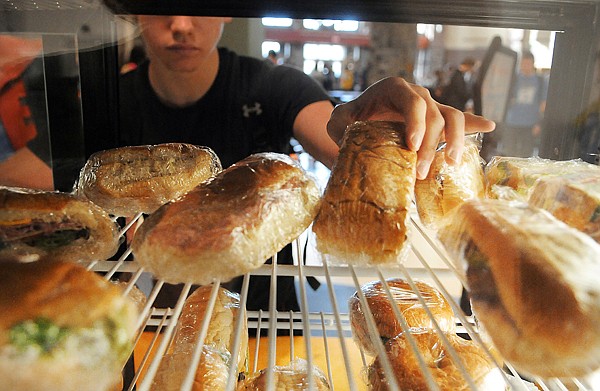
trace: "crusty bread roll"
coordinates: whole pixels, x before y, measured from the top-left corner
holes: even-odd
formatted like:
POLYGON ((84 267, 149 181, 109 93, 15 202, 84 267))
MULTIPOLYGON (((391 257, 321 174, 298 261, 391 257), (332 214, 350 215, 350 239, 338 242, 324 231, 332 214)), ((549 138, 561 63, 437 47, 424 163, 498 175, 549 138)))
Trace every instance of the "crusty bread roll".
POLYGON ((415 198, 417 209, 420 219, 425 226, 432 228, 437 228, 447 214, 453 209, 466 200, 474 198, 484 198, 485 192, 482 159, 479 155, 479 149, 473 141, 465 141, 465 149, 461 162, 456 165, 450 165, 445 162, 445 149, 437 151, 426 179, 415 181, 415 198))
MULTIPOLYGON (((375 321, 378 333, 383 343, 399 334, 403 331, 401 323, 396 317, 392 305, 397 305, 409 327, 435 328, 434 323, 420 302, 417 295, 411 288, 408 282, 400 277, 386 280, 395 303, 390 301, 381 281, 370 282, 361 286, 361 290, 368 304, 375 321)), ((455 328, 455 324, 453 311, 449 304, 440 292, 434 287, 422 281, 415 281, 416 286, 442 331, 452 332, 455 328)), ((358 291, 349 300, 348 305, 352 332, 354 339, 363 349, 367 354, 377 355, 377 348, 371 340, 364 310, 358 296, 358 291)))
MULTIPOLYGON (((500 371, 492 362, 482 348, 473 342, 450 333, 444 334, 462 362, 462 366, 454 360, 439 334, 430 329, 423 329, 415 328, 410 330, 418 348, 418 352, 422 357, 431 373, 432 378, 440 390, 449 391, 471 390, 465 372, 471 377, 479 389, 489 391, 495 390, 504 391, 506 386, 500 371)), ((406 335, 402 333, 388 341, 386 345, 386 353, 393 369, 394 375, 400 389, 415 391, 429 391, 425 374, 419 365, 414 351, 408 341, 406 335)), ((380 358, 376 358, 368 370, 368 375, 370 390, 381 391, 390 389, 380 358)))
MULTIPOLYGON (((205 339, 200 362, 195 372, 194 391, 209 390, 225 390, 231 357, 234 349, 235 325, 237 317, 241 316, 239 295, 231 292, 223 287, 219 287, 205 339)), ((185 378, 204 319, 207 315, 208 306, 213 285, 198 287, 191 295, 187 297, 178 322, 170 351, 163 357, 156 376, 153 380, 152 389, 158 391, 179 389, 185 378)), ((248 337, 246 321, 244 317, 238 357, 234 361, 238 374, 247 372, 248 347, 248 337)))
POLYGON ((184 194, 205 180, 213 176, 221 170, 221 163, 217 156, 210 148, 181 143, 169 143, 165 144, 122 147, 98 152, 91 155, 80 173, 76 191, 114 215, 121 216, 132 216, 139 212, 152 213, 163 204, 184 194))
MULTIPOLYGON (((208 346, 203 346, 198 367, 194 373, 194 379, 192 391, 225 391, 227 385, 228 375, 228 357, 222 353, 208 346)), ((156 391, 179 391, 184 380, 187 375, 193 356, 192 351, 180 351, 167 354, 162 357, 161 363, 157 373, 153 380, 151 390, 156 391)))
POLYGON ((0 256, 22 261, 33 261, 47 257, 57 260, 70 261, 104 260, 115 254, 119 244, 119 227, 104 210, 89 201, 79 199, 70 193, 38 191, 16 188, 0 187, 0 256))
POLYGON ((171 283, 190 282, 202 285, 210 284, 216 277, 224 282, 258 268, 270 257, 300 235, 310 225, 316 213, 320 199, 320 192, 316 183, 299 165, 288 156, 274 153, 262 153, 253 155, 229 167, 210 180, 203 183, 179 199, 163 206, 147 219, 136 232, 132 245, 134 255, 142 265, 157 276, 171 283))
POLYGON ((596 241, 600 243, 600 174, 595 168, 588 171, 556 177, 540 178, 533 187, 528 201, 530 205, 547 210, 560 220, 573 227, 589 235, 596 241))
POLYGON ((325 191, 321 207, 313 225, 318 251, 329 256, 331 261, 338 263, 361 264, 373 264, 398 263, 408 252, 407 227, 416 177, 416 153, 407 149, 405 145, 405 129, 403 123, 380 121, 355 122, 347 128, 340 150, 325 191))
MULTIPOLYGON (((285 366, 275 366, 273 370, 273 382, 276 390, 297 391, 309 390, 308 364, 305 359, 297 358, 285 366)), ((267 379, 267 370, 261 370, 238 384, 237 391, 263 391, 268 389, 267 379)), ((320 391, 325 391, 330 390, 329 382, 321 369, 313 365, 312 369, 312 373, 314 389, 320 391)))
POLYGON ((588 236, 556 219, 545 211, 524 204, 499 200, 470 200, 459 207, 448 225, 441 232, 441 239, 446 249, 458 264, 458 268, 465 271, 474 314, 479 318, 501 355, 523 373, 545 377, 583 376, 600 366, 600 285, 597 280, 600 273, 600 245, 588 236))
MULTIPOLYGON (((217 297, 212 314, 204 344, 218 351, 231 353, 234 349, 235 321, 241 314, 239 294, 231 292, 223 287, 219 287, 217 297)), ((186 351, 196 342, 201 325, 206 314, 212 288, 212 284, 198 288, 187 298, 178 323, 174 341, 174 351, 186 351)), ((248 338, 246 321, 244 317, 240 343, 239 354, 236 361, 239 373, 247 372, 248 338)))
POLYGON ((26 263, 0 262, 0 312, 0 389, 15 391, 45 391, 49 390, 74 391, 101 391, 110 389, 119 379, 122 367, 130 352, 137 319, 137 310, 119 287, 105 280, 101 276, 74 263, 47 260, 43 262, 26 263))

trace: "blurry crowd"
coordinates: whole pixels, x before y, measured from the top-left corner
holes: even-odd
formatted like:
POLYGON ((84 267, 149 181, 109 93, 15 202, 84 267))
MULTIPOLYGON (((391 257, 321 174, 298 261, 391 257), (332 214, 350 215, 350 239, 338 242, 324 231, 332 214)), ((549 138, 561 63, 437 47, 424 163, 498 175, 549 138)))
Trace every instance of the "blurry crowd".
MULTIPOLYGON (((535 59, 532 53, 524 50, 520 55, 518 61, 518 66, 511 84, 506 113, 503 120, 498 121, 496 129, 493 133, 493 137, 487 139, 484 147, 486 160, 495 155, 525 157, 537 156, 539 151, 542 125, 545 108, 548 85, 548 77, 535 67, 535 59)), ((460 64, 447 72, 440 70, 436 71, 436 81, 429 88, 432 96, 439 102, 467 112, 473 112, 474 104, 474 89, 478 77, 479 61, 472 57, 465 57, 460 64)))

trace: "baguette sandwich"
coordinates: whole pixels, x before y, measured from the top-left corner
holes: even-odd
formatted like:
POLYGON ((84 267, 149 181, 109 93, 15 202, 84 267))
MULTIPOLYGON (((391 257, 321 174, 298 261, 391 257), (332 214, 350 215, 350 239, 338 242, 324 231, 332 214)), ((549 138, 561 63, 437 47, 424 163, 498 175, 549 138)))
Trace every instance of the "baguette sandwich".
POLYGON ((248 337, 245 317, 244 317, 238 357, 233 358, 235 330, 235 321, 241 314, 239 296, 221 287, 218 288, 217 298, 211 315, 207 313, 210 296, 213 288, 211 284, 197 288, 186 300, 177 327, 170 352, 164 356, 154 379, 151 389, 156 391, 179 390, 188 370, 198 336, 205 318, 210 315, 210 319, 199 364, 195 371, 193 391, 211 390, 212 391, 225 390, 229 371, 230 364, 236 366, 238 375, 243 377, 247 371, 248 337))
POLYGON ((169 143, 165 144, 122 147, 98 152, 90 157, 81 171, 77 186, 78 193, 86 197, 112 214, 119 216, 131 216, 139 212, 152 213, 163 204, 184 194, 205 180, 213 176, 221 170, 221 163, 217 156, 210 148, 181 143, 169 143))
POLYGON ((286 155, 271 153, 254 154, 231 166, 177 200, 164 205, 146 219, 136 232, 132 245, 133 252, 137 260, 148 270, 169 283, 191 282, 202 285, 210 284, 216 277, 224 282, 258 268, 270 257, 300 235, 310 224, 316 214, 320 199, 320 192, 316 183, 296 162, 286 155))
POLYGON ((46 257, 68 261, 104 260, 115 254, 119 245, 119 227, 104 210, 89 201, 79 199, 71 193, 35 191, 17 188, 0 187, 0 256, 21 261, 33 261, 46 257))
POLYGON ((105 391, 119 381, 122 367, 131 351, 137 316, 137 309, 116 285, 105 280, 100 276, 74 263, 54 261, 28 263, 0 262, 0 312, 0 389, 14 391, 45 391, 50 390, 73 391, 105 391))
POLYGON ((441 240, 448 252, 466 274, 467 288, 470 294, 473 312, 481 322, 500 354, 522 372, 542 377, 582 376, 600 367, 600 285, 597 280, 600 275, 600 245, 588 236, 556 219, 546 211, 531 207, 526 204, 501 200, 471 200, 461 205, 441 233, 441 240))
POLYGON ((344 135, 339 153, 323 196, 323 201, 312 228, 316 236, 317 249, 335 263, 360 264, 391 264, 401 262, 408 251, 408 226, 409 212, 412 207, 414 188, 416 177, 416 153, 406 148, 404 124, 398 122, 376 121, 356 122, 348 127, 344 135))

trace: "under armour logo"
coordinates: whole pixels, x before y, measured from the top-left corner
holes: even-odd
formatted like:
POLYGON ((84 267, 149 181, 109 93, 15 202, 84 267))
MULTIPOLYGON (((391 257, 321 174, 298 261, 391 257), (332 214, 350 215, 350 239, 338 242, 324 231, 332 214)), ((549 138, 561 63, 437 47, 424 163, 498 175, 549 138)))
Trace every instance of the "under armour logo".
POLYGON ((251 113, 253 113, 257 116, 258 116, 262 114, 261 104, 259 102, 255 102, 253 107, 249 107, 247 104, 242 105, 243 115, 245 118, 249 118, 251 113))

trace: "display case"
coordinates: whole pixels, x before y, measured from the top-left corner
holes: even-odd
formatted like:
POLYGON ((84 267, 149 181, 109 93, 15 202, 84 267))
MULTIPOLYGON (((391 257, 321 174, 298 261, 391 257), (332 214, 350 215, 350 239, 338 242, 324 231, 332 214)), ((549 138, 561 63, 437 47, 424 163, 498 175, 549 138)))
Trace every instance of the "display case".
MULTIPOLYGON (((47 128, 46 147, 55 189, 70 192, 90 152, 112 147, 119 137, 119 68, 122 62, 122 44, 133 41, 137 33, 130 15, 139 14, 213 16, 230 16, 238 18, 284 17, 296 19, 350 19, 380 23, 421 24, 549 31, 554 33, 546 106, 541 129, 539 157, 557 160, 580 159, 597 162, 600 122, 595 128, 584 117, 597 115, 599 33, 598 28, 599 2, 538 0, 520 1, 463 1, 355 0, 259 1, 127 0, 102 2, 97 0, 5 0, 0 6, 0 34, 41 41, 43 66, 38 75, 45 112, 40 115, 47 128)), ((314 364, 323 371, 331 389, 346 390, 368 389, 368 369, 374 358, 356 345, 349 320, 348 299, 367 282, 394 277, 404 278, 414 285, 416 280, 425 280, 434 285, 452 305, 458 335, 482 345, 506 389, 581 390, 600 390, 600 380, 593 375, 560 379, 523 376, 491 348, 475 317, 464 313, 459 302, 465 280, 436 237, 436 232, 424 226, 415 212, 411 216, 411 252, 404 263, 395 267, 364 267, 330 264, 317 253, 309 231, 293 242, 295 265, 264 264, 251 275, 286 276, 294 276, 299 295, 300 311, 278 312, 275 295, 277 284, 270 284, 269 311, 245 311, 249 275, 244 275, 240 296, 242 311, 235 321, 236 345, 232 357, 238 354, 240 336, 247 328, 259 331, 250 341, 248 352, 249 374, 266 368, 266 389, 278 389, 271 369, 299 358, 307 360, 310 376, 314 364), (315 291, 307 281, 307 277, 315 277, 322 285, 315 291), (247 326, 241 319, 248 317, 247 326)), ((154 279, 132 257, 128 247, 116 259, 95 261, 85 266, 109 279, 126 277, 130 285, 145 286, 148 299, 139 319, 142 328, 125 369, 123 390, 149 390, 164 354, 168 349, 191 284, 186 284, 173 308, 162 308, 153 304, 165 282, 154 279)), ((182 390, 193 390, 194 374, 208 326, 207 317, 199 334, 195 358, 190 364, 182 390)), ((425 362, 420 360, 418 367, 430 389, 446 389, 434 380, 425 362)), ((383 358, 382 368, 390 380, 389 389, 400 389, 394 381, 392 363, 383 358)), ((488 389, 477 386, 464 365, 458 365, 470 389, 488 389)), ((230 365, 227 389, 234 390, 238 379, 235 366, 230 365)), ((121 234, 125 236, 143 215, 139 214, 125 225, 121 234)), ((372 315, 367 315, 369 333, 378 334, 372 315)), ((403 315, 397 310, 395 315, 406 331, 403 315)), ((476 101, 474 111, 480 111, 487 102, 476 101)), ((213 308, 216 298, 216 287, 212 293, 209 308, 213 308)), ((308 382, 307 389, 319 389, 313 380, 308 382)), ((383 353, 384 344, 378 344, 378 353, 383 353)))

